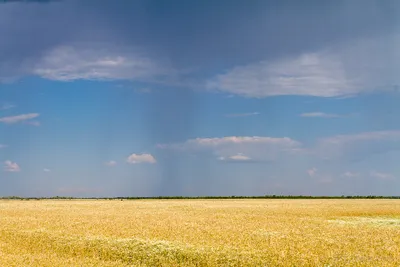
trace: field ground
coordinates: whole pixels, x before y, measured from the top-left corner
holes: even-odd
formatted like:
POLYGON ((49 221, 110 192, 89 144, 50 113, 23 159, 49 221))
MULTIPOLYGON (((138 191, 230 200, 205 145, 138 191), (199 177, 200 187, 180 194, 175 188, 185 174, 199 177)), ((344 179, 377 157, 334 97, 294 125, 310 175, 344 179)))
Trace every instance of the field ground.
POLYGON ((16 200, 0 200, 0 266, 400 266, 400 200, 246 200, 39 200, 24 201, 16 200))

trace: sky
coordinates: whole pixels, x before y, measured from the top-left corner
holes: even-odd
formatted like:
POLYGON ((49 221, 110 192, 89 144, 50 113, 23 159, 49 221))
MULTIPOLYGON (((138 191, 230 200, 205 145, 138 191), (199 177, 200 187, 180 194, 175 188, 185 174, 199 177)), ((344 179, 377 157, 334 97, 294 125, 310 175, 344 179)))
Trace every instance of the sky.
POLYGON ((313 1, 233 0, 173 1, 151 0, 89 0, 29 1, 0 1, 0 196, 58 196, 93 197, 179 195, 189 196, 216 195, 400 195, 400 104, 400 2, 395 0, 313 1))

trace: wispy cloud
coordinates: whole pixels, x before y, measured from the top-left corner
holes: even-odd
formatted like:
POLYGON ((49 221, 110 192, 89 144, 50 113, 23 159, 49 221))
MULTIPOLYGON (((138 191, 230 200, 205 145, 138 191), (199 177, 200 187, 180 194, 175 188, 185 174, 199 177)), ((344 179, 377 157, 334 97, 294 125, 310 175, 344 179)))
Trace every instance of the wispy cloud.
MULTIPOLYGON (((228 136, 227 137, 201 138, 191 139, 182 144, 178 144, 177 146, 184 147, 190 147, 194 146, 205 147, 211 147, 230 144, 285 144, 292 146, 292 145, 296 146, 300 144, 300 143, 294 140, 287 137, 279 138, 272 137, 252 136, 228 136)), ((171 146, 176 146, 175 144, 171 146)))
POLYGON ((302 117, 312 117, 329 118, 338 118, 343 116, 344 115, 332 114, 320 112, 312 112, 310 113, 303 113, 299 115, 302 117))
POLYGON ((251 158, 247 156, 242 153, 236 153, 238 154, 227 157, 219 157, 218 159, 222 161, 234 161, 247 162, 252 160, 251 158))
POLYGON ((4 163, 4 171, 9 172, 19 172, 20 170, 20 168, 18 164, 9 160, 6 160, 4 163))
POLYGON ((236 67, 224 74, 219 75, 212 80, 208 82, 208 88, 250 97, 264 97, 280 95, 307 95, 328 97, 353 94, 357 91, 347 78, 338 59, 331 55, 320 53, 303 54, 297 58, 283 59, 275 62, 263 61, 243 66, 236 67))
POLYGON ((356 172, 352 172, 348 171, 346 172, 341 175, 341 176, 349 178, 355 178, 360 176, 360 173, 356 172))
POLYGON ((62 81, 85 80, 141 80, 154 79, 175 74, 173 68, 163 66, 139 52, 134 50, 122 47, 117 47, 110 45, 107 48, 96 45, 82 44, 78 45, 63 46, 57 47, 47 52, 41 60, 34 66, 32 71, 34 74, 47 79, 62 81))
POLYGON ((38 121, 25 121, 24 124, 25 124, 38 127, 39 126, 42 124, 38 121))
POLYGON ((51 172, 51 170, 46 168, 44 168, 43 171, 46 172, 51 172))
POLYGON ((320 139, 317 143, 317 146, 312 150, 318 155, 327 159, 361 159, 377 153, 383 153, 388 151, 400 149, 400 130, 392 130, 390 131, 385 131, 365 132, 353 134, 341 135, 334 136, 320 139))
POLYGON ((106 162, 105 161, 105 165, 112 167, 117 165, 117 162, 113 160, 111 160, 106 162))
POLYGON ((5 148, 8 146, 4 144, 0 144, 0 149, 5 148))
POLYGON ((252 112, 250 113, 239 113, 227 114, 224 116, 229 117, 244 117, 255 116, 261 114, 258 112, 252 112))
POLYGON ((4 105, 0 105, 0 110, 6 110, 16 107, 15 105, 9 104, 2 104, 4 105))
POLYGON ((375 39, 360 39, 356 41, 345 43, 329 49, 323 49, 309 53, 304 53, 293 56, 274 60, 263 60, 245 65, 240 65, 214 77, 207 82, 208 89, 249 97, 266 97, 282 95, 298 95, 324 97, 347 97, 377 91, 391 91, 399 84, 400 80, 394 71, 400 67, 400 55, 395 49, 400 42, 398 34, 375 39))
POLYGON ((0 122, 8 124, 12 124, 21 122, 35 118, 39 116, 41 114, 35 113, 31 113, 29 114, 23 114, 15 116, 3 117, 0 118, 0 122))
POLYGON ((312 168, 308 170, 307 169, 307 173, 310 177, 314 177, 316 175, 317 171, 318 170, 314 167, 312 168))
POLYGON ((339 135, 332 137, 322 139, 322 142, 327 143, 338 144, 354 142, 363 141, 380 141, 384 140, 389 141, 399 141, 400 139, 400 130, 391 130, 389 131, 382 131, 366 132, 354 134, 343 135, 339 135))
POLYGON ((248 157, 256 161, 274 160, 280 157, 284 154, 296 154, 301 148, 301 143, 288 137, 279 138, 254 136, 229 136, 227 137, 203 138, 190 139, 183 143, 173 144, 166 144, 158 145, 158 148, 167 149, 176 149, 178 150, 199 152, 201 151, 210 152, 220 159, 243 160, 248 157))
POLYGON ((388 173, 384 173, 375 171, 371 171, 370 174, 370 176, 381 180, 394 180, 395 178, 393 174, 388 173))
POLYGON ((356 113, 348 114, 336 114, 332 113, 316 112, 310 112, 308 113, 302 113, 298 116, 305 117, 322 118, 346 118, 353 117, 357 115, 356 113))
MULTIPOLYGON (((386 131, 366 132, 344 135, 338 135, 319 139, 314 145, 305 146, 299 141, 286 137, 234 136, 190 139, 182 143, 162 144, 156 145, 160 149, 171 149, 179 151, 200 154, 205 156, 208 154, 221 160, 234 160, 243 157, 248 157, 253 161, 257 162, 277 160, 287 160, 293 157, 310 157, 310 159, 326 160, 342 162, 347 161, 361 160, 378 153, 383 153, 394 150, 400 150, 400 131, 394 130, 392 131, 386 131)), ((343 176, 350 176, 355 174, 349 172, 343 176)))
POLYGON ((313 167, 306 171, 309 177, 312 178, 313 181, 319 184, 329 184, 333 182, 334 181, 331 174, 322 172, 322 174, 317 168, 313 167))
POLYGON ((132 154, 127 158, 127 162, 131 164, 149 163, 153 164, 156 163, 156 159, 150 154, 132 154))

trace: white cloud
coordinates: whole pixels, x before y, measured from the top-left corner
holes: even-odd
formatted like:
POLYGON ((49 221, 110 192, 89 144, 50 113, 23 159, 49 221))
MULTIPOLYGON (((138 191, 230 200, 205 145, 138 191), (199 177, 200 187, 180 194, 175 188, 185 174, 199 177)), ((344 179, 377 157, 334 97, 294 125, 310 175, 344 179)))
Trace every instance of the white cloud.
POLYGON ((241 113, 227 114, 224 116, 229 117, 242 117, 255 116, 261 114, 258 112, 252 112, 250 113, 241 113))
MULTIPOLYGON (((158 144, 157 147, 161 149, 172 149, 174 150, 205 155, 209 154, 217 159, 234 161, 236 155, 243 155, 257 162, 263 161, 284 160, 289 160, 294 157, 311 157, 308 159, 328 160, 342 162, 358 160, 362 160, 374 154, 383 153, 395 150, 400 150, 400 130, 387 131, 365 132, 360 133, 334 136, 319 139, 314 145, 304 147, 301 142, 295 140, 287 137, 278 138, 272 137, 246 136, 235 136, 208 138, 202 138, 190 139, 182 143, 168 144, 158 144)), ((349 172, 346 176, 356 175, 349 172)), ((240 159, 237 156, 236 160, 240 159)))
POLYGON ((312 117, 329 118, 338 118, 343 116, 344 115, 332 114, 320 112, 312 112, 310 113, 303 113, 299 115, 302 117, 312 117))
POLYGON ((112 167, 117 165, 117 162, 113 160, 109 160, 111 161, 105 162, 105 165, 112 167))
POLYGON ((121 47, 109 47, 106 49, 95 44, 89 45, 76 44, 74 45, 57 47, 47 52, 42 59, 34 65, 32 72, 34 74, 47 79, 62 81, 70 81, 82 79, 87 80, 140 80, 153 79, 160 76, 173 75, 174 72, 172 68, 162 67, 157 63, 144 55, 138 51, 121 47))
POLYGON ((199 138, 187 140, 186 142, 177 144, 170 144, 158 145, 159 148, 166 148, 189 151, 194 151, 201 152, 199 151, 211 152, 218 158, 228 159, 234 157, 232 160, 237 160, 245 155, 253 160, 257 161, 274 160, 284 155, 297 154, 301 149, 301 143, 287 137, 280 138, 252 136, 227 136, 229 137, 213 138, 199 138), (242 156, 238 156, 238 153, 242 153, 242 156))
POLYGON ((329 55, 316 53, 300 55, 301 57, 285 59, 274 62, 263 61, 243 66, 236 67, 224 74, 219 75, 212 80, 208 82, 207 87, 211 89, 215 89, 249 97, 264 97, 280 95, 309 95, 327 97, 338 96, 344 94, 353 94, 356 92, 347 79, 345 74, 342 69, 341 62, 329 55))
POLYGON ((348 172, 343 173, 342 176, 349 178, 355 178, 360 176, 360 173, 347 171, 348 172))
POLYGON ((8 146, 4 144, 0 144, 0 149, 5 148, 8 146))
POLYGON ((15 116, 3 117, 0 118, 0 122, 10 124, 18 123, 23 121, 32 119, 37 117, 40 115, 37 113, 31 113, 29 114, 23 114, 15 116))
POLYGON ((44 168, 43 171, 46 172, 51 172, 51 170, 46 168, 44 168))
POLYGON ((248 97, 265 97, 281 95, 302 95, 322 97, 335 97, 352 96, 362 93, 391 90, 400 84, 400 79, 397 73, 400 68, 400 52, 397 48, 400 43, 400 36, 384 36, 378 39, 366 39, 342 44, 335 47, 287 58, 281 58, 274 61, 262 61, 235 67, 225 73, 218 75, 207 82, 207 88, 248 97))
POLYGON ((152 163, 150 164, 156 163, 156 159, 150 154, 132 154, 127 158, 127 162, 131 164, 148 163, 152 163))
POLYGON ((20 170, 20 168, 18 164, 9 160, 6 160, 4 163, 4 170, 7 172, 19 172, 20 170))
POLYGON ((310 177, 314 177, 316 175, 317 171, 318 170, 314 167, 308 170, 307 171, 307 172, 310 177))
POLYGON ((242 153, 237 153, 237 154, 232 156, 226 157, 220 157, 217 159, 224 161, 251 161, 251 158, 247 156, 242 153))
POLYGON ((389 173, 384 173, 375 171, 371 171, 370 174, 370 176, 381 180, 393 180, 395 179, 394 175, 393 175, 389 173))

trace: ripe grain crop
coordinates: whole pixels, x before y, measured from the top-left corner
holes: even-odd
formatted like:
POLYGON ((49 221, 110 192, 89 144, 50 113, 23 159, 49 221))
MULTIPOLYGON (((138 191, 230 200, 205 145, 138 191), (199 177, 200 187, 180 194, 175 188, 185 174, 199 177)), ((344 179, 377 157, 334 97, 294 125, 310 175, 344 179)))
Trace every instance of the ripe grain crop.
POLYGON ((332 200, 287 200, 247 199, 245 200, 131 200, 127 201, 109 200, 38 200, 33 201, 9 200, 0 201, 0 266, 400 266, 400 200, 348 200, 344 199, 332 200))

